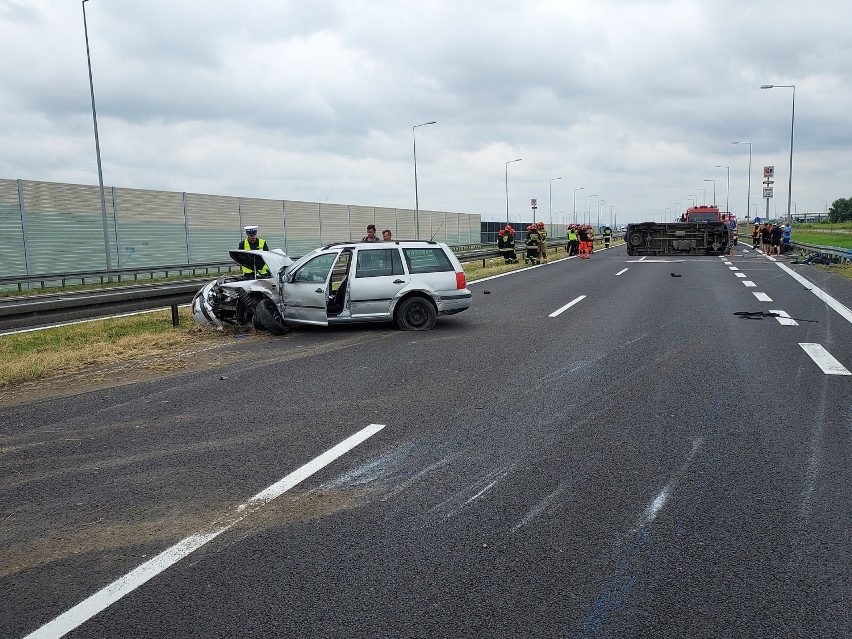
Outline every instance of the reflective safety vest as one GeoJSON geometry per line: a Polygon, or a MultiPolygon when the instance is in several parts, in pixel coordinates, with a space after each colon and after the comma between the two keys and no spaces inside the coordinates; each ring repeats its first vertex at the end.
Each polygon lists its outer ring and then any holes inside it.
{"type": "MultiPolygon", "coordinates": [[[[258,238],[257,249],[253,249],[250,245],[249,241],[246,237],[243,241],[243,250],[268,250],[267,244],[264,239],[258,238]]],[[[263,266],[256,271],[259,276],[269,276],[269,269],[267,264],[263,261],[263,266]]],[[[242,272],[247,275],[256,273],[254,269],[242,266],[242,272]]]]}
{"type": "Polygon", "coordinates": [[[575,231],[571,230],[568,233],[568,240],[571,241],[578,241],[579,237],[575,231]]]}

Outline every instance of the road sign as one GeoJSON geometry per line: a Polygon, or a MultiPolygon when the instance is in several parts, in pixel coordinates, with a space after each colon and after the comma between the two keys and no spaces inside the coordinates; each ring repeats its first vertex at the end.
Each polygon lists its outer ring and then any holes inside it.
{"type": "Polygon", "coordinates": [[[773,196],[773,187],[764,187],[763,192],[763,197],[766,198],[772,198],[773,196]]]}
{"type": "Polygon", "coordinates": [[[764,177],[766,178],[770,178],[774,177],[774,166],[765,166],[764,169],[764,177]]]}
{"type": "Polygon", "coordinates": [[[537,208],[537,199],[533,198],[531,200],[531,207],[533,208],[537,208]]]}

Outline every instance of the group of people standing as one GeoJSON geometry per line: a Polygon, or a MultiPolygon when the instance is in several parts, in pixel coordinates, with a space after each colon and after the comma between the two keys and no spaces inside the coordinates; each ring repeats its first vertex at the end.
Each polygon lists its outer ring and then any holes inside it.
{"type": "Polygon", "coordinates": [[[594,233],[593,228],[589,225],[584,225],[572,224],[567,227],[567,234],[568,242],[566,246],[566,250],[570,256],[576,255],[581,259],[589,259],[593,249],[593,241],[594,233]]]}
{"type": "Polygon", "coordinates": [[[791,225],[782,222],[773,224],[767,221],[762,227],[758,222],[754,224],[752,234],[753,248],[758,249],[769,255],[774,254],[778,255],[786,253],[790,250],[791,234],[791,225]]]}
{"type": "MultiPolygon", "coordinates": [[[[524,262],[530,264],[547,263],[547,229],[542,221],[528,225],[524,243],[526,248],[524,262]]],[[[589,259],[593,249],[594,230],[591,225],[572,224],[567,226],[567,241],[566,250],[569,256],[577,256],[581,259],[589,259]]],[[[497,244],[506,264],[519,263],[515,247],[515,230],[508,224],[498,232],[497,244]]],[[[612,230],[607,226],[603,232],[605,244],[608,248],[612,235],[612,230]]]]}
{"type": "MultiPolygon", "coordinates": [[[[539,264],[547,261],[547,231],[544,224],[542,221],[528,225],[525,241],[525,263],[532,264],[539,264]]],[[[518,263],[517,253],[515,249],[515,230],[508,224],[498,232],[497,244],[506,264],[518,263]]]]}

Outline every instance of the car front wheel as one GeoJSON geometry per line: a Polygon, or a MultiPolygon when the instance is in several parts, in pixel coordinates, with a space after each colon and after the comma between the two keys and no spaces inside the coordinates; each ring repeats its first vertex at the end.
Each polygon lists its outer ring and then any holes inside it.
{"type": "Polygon", "coordinates": [[[284,323],[278,309],[272,300],[265,298],[259,302],[255,310],[255,314],[259,321],[272,335],[279,336],[286,334],[289,330],[289,326],[284,323]]]}
{"type": "Polygon", "coordinates": [[[435,308],[430,301],[422,297],[411,297],[402,301],[397,308],[395,314],[395,320],[398,327],[402,330],[430,330],[436,325],[437,313],[435,308]]]}

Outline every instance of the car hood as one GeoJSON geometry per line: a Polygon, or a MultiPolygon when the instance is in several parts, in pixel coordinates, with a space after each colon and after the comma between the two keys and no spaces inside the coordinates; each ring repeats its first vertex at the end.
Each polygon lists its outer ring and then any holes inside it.
{"type": "Polygon", "coordinates": [[[254,269],[257,265],[257,259],[259,256],[269,268],[270,274],[276,274],[283,268],[292,264],[293,260],[279,249],[274,249],[270,251],[256,250],[230,250],[229,253],[231,259],[241,266],[251,269],[254,269]]]}

